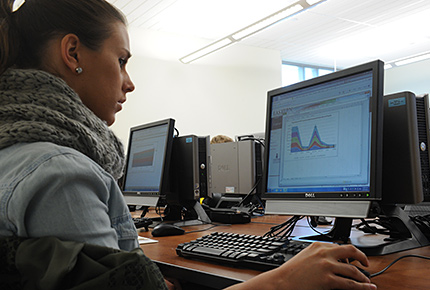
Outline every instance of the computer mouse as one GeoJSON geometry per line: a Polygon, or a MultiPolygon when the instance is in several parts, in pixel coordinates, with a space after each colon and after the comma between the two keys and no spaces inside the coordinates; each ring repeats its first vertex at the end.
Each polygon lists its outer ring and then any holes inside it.
{"type": "Polygon", "coordinates": [[[185,233],[185,230],[178,226],[173,225],[173,224],[162,223],[158,225],[154,227],[154,228],[152,231],[152,236],[155,237],[169,236],[176,235],[181,235],[185,233]]]}
{"type": "Polygon", "coordinates": [[[356,268],[368,278],[371,278],[371,273],[370,273],[364,269],[361,268],[357,266],[355,266],[356,268]]]}
{"type": "MultiPolygon", "coordinates": [[[[367,271],[359,267],[354,265],[357,269],[367,277],[370,279],[372,277],[371,273],[370,273],[367,271]]],[[[342,275],[339,275],[339,276],[350,279],[352,278],[348,277],[342,275]]],[[[340,289],[332,289],[335,290],[342,290],[340,289]]],[[[354,280],[356,279],[352,279],[353,281],[354,280]]]]}
{"type": "MultiPolygon", "coordinates": [[[[367,271],[355,265],[353,266],[355,267],[368,278],[370,279],[371,278],[371,274],[367,271]]],[[[341,275],[338,275],[345,278],[347,278],[352,279],[352,278],[341,275]]]]}

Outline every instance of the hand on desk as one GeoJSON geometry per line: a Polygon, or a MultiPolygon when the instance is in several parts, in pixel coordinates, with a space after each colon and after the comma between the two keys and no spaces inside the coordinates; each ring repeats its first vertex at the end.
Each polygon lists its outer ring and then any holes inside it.
{"type": "Polygon", "coordinates": [[[275,269],[259,275],[243,283],[229,287],[228,290],[239,290],[243,289],[250,290],[256,289],[273,290],[277,289],[306,290],[327,290],[334,289],[357,290],[373,290],[377,289],[376,285],[370,283],[369,279],[354,266],[350,264],[338,262],[344,260],[353,259],[359,262],[364,266],[368,266],[369,262],[365,254],[360,251],[352,245],[344,245],[340,246],[335,244],[319,243],[313,243],[312,245],[281,266],[275,269]]]}
{"type": "Polygon", "coordinates": [[[178,281],[175,279],[169,278],[165,278],[165,280],[168,290],[182,290],[182,287],[180,285],[179,281],[178,281]]]}

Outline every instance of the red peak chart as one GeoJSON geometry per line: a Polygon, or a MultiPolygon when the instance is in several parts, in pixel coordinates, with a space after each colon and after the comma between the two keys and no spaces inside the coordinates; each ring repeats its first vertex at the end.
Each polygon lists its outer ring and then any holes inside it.
{"type": "Polygon", "coordinates": [[[320,136],[318,130],[317,126],[314,126],[314,128],[311,139],[308,146],[303,146],[300,136],[299,128],[298,126],[294,126],[293,128],[292,126],[291,143],[291,152],[299,152],[317,150],[321,150],[335,147],[335,144],[329,144],[322,141],[320,136]]]}
{"type": "Polygon", "coordinates": [[[286,127],[288,134],[288,139],[289,148],[285,148],[287,153],[291,158],[304,157],[333,157],[337,156],[339,127],[339,117],[337,113],[330,114],[326,114],[318,116],[309,116],[309,118],[303,118],[290,122],[286,127]]]}

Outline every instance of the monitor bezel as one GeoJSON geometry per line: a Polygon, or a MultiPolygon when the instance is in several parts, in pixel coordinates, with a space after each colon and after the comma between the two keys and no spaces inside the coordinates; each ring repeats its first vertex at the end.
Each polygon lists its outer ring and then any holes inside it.
{"type": "Polygon", "coordinates": [[[124,178],[121,187],[122,192],[128,205],[140,205],[155,206],[158,202],[160,198],[164,198],[168,193],[170,189],[169,186],[169,174],[173,143],[175,123],[175,119],[169,118],[149,123],[140,125],[130,128],[129,141],[127,149],[126,162],[124,170],[124,178]],[[141,191],[125,190],[126,180],[129,162],[131,161],[130,154],[133,134],[138,131],[152,128],[167,125],[167,132],[164,149],[165,149],[163,167],[160,180],[159,191],[141,191]]]}
{"type": "Polygon", "coordinates": [[[275,200],[286,201],[290,200],[303,201],[338,201],[340,202],[357,200],[362,201],[379,201],[382,197],[382,163],[383,121],[383,89],[384,65],[382,61],[377,60],[371,62],[356,66],[301,82],[269,91],[267,95],[266,126],[266,131],[265,138],[266,146],[264,162],[264,173],[263,177],[264,185],[264,191],[261,197],[265,200],[275,200]],[[371,139],[372,137],[371,150],[370,183],[369,196],[355,192],[346,193],[341,198],[338,193],[328,192],[315,192],[307,195],[306,192],[296,193],[276,193],[268,192],[267,188],[268,184],[268,168],[270,150],[269,150],[271,134],[272,101],[274,97],[287,93],[293,92],[301,89],[336,80],[346,77],[365,72],[372,71],[373,76],[372,83],[372,94],[371,103],[372,111],[377,111],[372,116],[371,139]]]}

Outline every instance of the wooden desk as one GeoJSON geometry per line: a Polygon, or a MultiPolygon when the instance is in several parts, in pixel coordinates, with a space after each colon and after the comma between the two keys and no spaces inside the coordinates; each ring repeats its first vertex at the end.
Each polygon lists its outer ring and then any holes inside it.
{"type": "MultiPolygon", "coordinates": [[[[209,229],[212,225],[206,225],[183,227],[187,232],[197,230],[208,229],[200,232],[194,232],[179,236],[161,237],[153,238],[149,232],[141,231],[140,235],[158,240],[160,242],[153,244],[146,244],[141,246],[147,256],[157,262],[165,275],[182,279],[203,285],[201,289],[207,286],[216,289],[221,289],[236,283],[248,280],[261,272],[245,269],[241,269],[188,259],[180,257],[175,253],[176,246],[180,243],[188,242],[197,238],[215,231],[230,232],[246,234],[262,235],[269,230],[271,226],[281,223],[289,217],[273,215],[268,215],[263,217],[253,218],[251,224],[241,224],[229,226],[219,226],[209,229]]],[[[419,290],[430,289],[430,261],[416,258],[407,258],[398,262],[382,275],[372,278],[372,282],[376,284],[379,290],[391,290],[396,289],[409,290],[419,290]]],[[[380,271],[397,258],[407,254],[414,254],[426,256],[430,256],[430,247],[416,249],[384,256],[369,257],[370,263],[369,272],[374,273],[380,271]]],[[[301,235],[309,233],[309,229],[304,226],[297,226],[295,232],[296,235],[301,235]]]]}

